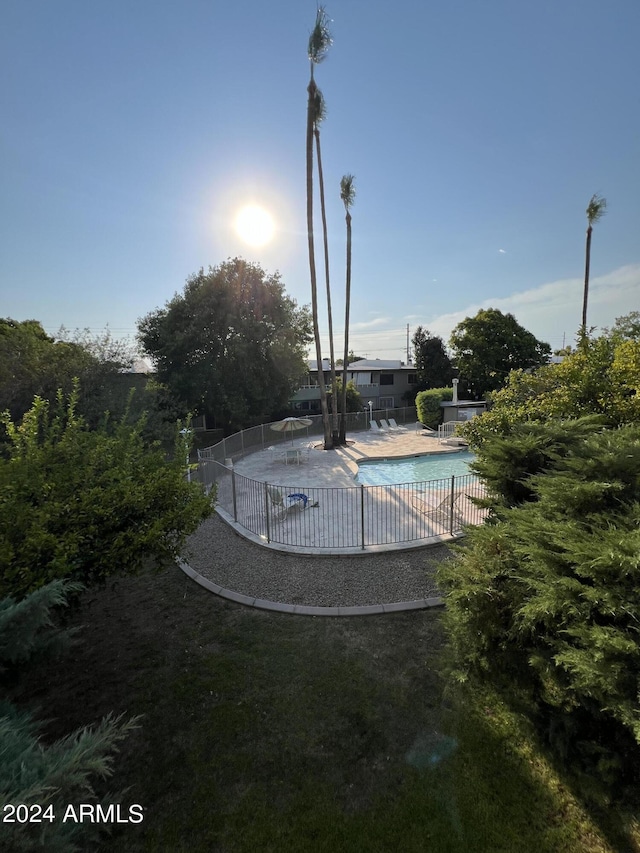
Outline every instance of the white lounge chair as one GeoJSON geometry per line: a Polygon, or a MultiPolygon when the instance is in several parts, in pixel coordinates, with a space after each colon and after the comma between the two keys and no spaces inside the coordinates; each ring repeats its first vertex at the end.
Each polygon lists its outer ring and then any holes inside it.
{"type": "Polygon", "coordinates": [[[461,512],[457,506],[458,501],[465,496],[465,492],[456,490],[453,497],[453,514],[452,511],[452,501],[450,493],[440,500],[439,504],[432,504],[416,496],[413,500],[413,506],[426,516],[432,518],[434,522],[449,532],[453,520],[453,529],[459,529],[465,523],[461,512]]]}
{"type": "Polygon", "coordinates": [[[378,424],[376,420],[371,420],[370,427],[370,431],[374,432],[375,433],[383,433],[384,431],[378,424]]]}
{"type": "Polygon", "coordinates": [[[406,431],[406,427],[398,425],[395,419],[393,418],[389,418],[388,421],[391,430],[396,431],[406,431]]]}
{"type": "Polygon", "coordinates": [[[380,426],[382,430],[382,431],[386,432],[391,431],[390,425],[389,424],[386,419],[380,419],[380,426]]]}
{"type": "Polygon", "coordinates": [[[317,502],[311,502],[306,494],[300,493],[293,493],[285,497],[277,487],[271,485],[267,485],[267,490],[273,511],[273,519],[278,522],[284,521],[292,514],[300,512],[309,507],[318,506],[317,502]]]}

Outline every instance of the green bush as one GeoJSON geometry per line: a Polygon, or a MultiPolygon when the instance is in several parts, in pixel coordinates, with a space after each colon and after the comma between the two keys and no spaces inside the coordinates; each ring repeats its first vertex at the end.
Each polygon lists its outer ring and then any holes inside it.
{"type": "Polygon", "coordinates": [[[419,421],[430,428],[435,429],[443,422],[443,411],[440,405],[443,402],[451,401],[453,396],[453,388],[436,388],[423,391],[418,393],[415,399],[416,408],[419,421]]]}
{"type": "Polygon", "coordinates": [[[518,501],[507,481],[492,480],[493,500],[492,523],[471,530],[455,561],[441,564],[438,580],[448,603],[445,616],[458,679],[480,676],[526,689],[550,740],[565,756],[576,755],[595,763],[600,775],[612,778],[623,768],[629,770],[637,760],[640,741],[640,632],[637,615],[640,611],[640,428],[635,424],[608,431],[589,420],[565,425],[557,441],[558,423],[536,426],[533,452],[530,429],[515,426],[508,437],[483,443],[477,468],[487,471],[501,458],[510,458],[513,466],[536,468],[538,473],[524,474],[519,482],[526,489],[518,501]],[[530,464],[529,451],[539,454],[530,464]]]}
{"type": "Polygon", "coordinates": [[[159,562],[177,556],[184,539],[212,512],[212,501],[197,483],[186,483],[184,474],[185,444],[179,434],[173,460],[169,462],[157,447],[147,445],[142,436],[144,422],[131,427],[122,423],[114,429],[89,430],[75,412],[75,395],[65,405],[60,394],[56,413],[51,414],[49,404],[38,398],[17,427],[6,412],[2,419],[9,445],[9,457],[0,459],[0,596],[12,595],[20,598],[52,580],[67,577],[87,585],[102,581],[115,572],[136,572],[147,559],[159,562]]]}

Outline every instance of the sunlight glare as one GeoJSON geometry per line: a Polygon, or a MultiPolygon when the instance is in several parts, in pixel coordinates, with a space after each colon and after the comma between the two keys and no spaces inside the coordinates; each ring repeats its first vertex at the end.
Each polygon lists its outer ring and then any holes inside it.
{"type": "Polygon", "coordinates": [[[235,221],[235,230],[239,237],[247,243],[256,247],[264,246],[272,239],[275,229],[274,221],[269,213],[262,208],[256,205],[249,205],[241,209],[237,215],[235,221]]]}

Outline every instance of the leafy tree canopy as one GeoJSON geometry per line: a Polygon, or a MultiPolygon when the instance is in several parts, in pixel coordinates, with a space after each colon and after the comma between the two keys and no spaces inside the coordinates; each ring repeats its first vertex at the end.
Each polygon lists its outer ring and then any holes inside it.
{"type": "MultiPolygon", "coordinates": [[[[361,412],[363,407],[361,395],[353,381],[349,380],[346,387],[346,412],[361,412]]],[[[342,413],[342,378],[338,376],[336,379],[336,388],[338,404],[338,411],[342,413]]],[[[331,388],[328,393],[330,399],[333,392],[333,388],[331,388]]]]}
{"type": "MultiPolygon", "coordinates": [[[[356,355],[352,349],[348,352],[347,365],[351,364],[357,361],[364,360],[366,356],[356,355]]],[[[344,366],[344,360],[345,359],[341,358],[336,361],[336,365],[344,366]]]]}
{"type": "Polygon", "coordinates": [[[307,308],[298,308],[294,299],[287,296],[279,274],[268,275],[259,265],[236,258],[195,274],[188,279],[182,294],[177,294],[161,309],[157,309],[139,320],[139,340],[145,352],[155,361],[159,381],[167,384],[194,413],[211,415],[218,423],[228,427],[240,427],[248,419],[268,415],[282,409],[306,372],[306,345],[310,340],[310,316],[307,308]]]}
{"type": "MultiPolygon", "coordinates": [[[[74,378],[81,382],[77,408],[90,426],[96,426],[102,419],[107,409],[118,418],[127,408],[130,387],[133,382],[121,374],[120,369],[130,367],[136,354],[129,341],[114,339],[109,329],[94,335],[88,329],[71,332],[62,327],[55,337],[46,334],[40,322],[33,320],[20,322],[9,319],[0,319],[0,411],[8,411],[13,421],[19,421],[30,408],[36,396],[53,403],[60,388],[65,395],[72,392],[74,378]]],[[[140,414],[144,408],[140,393],[134,404],[140,414]]]]}
{"type": "Polygon", "coordinates": [[[463,426],[463,433],[474,447],[478,447],[495,435],[508,435],[519,422],[526,421],[544,421],[561,418],[577,418],[587,415],[599,415],[611,425],[640,421],[640,341],[634,328],[633,314],[629,318],[618,318],[615,327],[597,338],[584,338],[576,350],[568,351],[561,363],[545,365],[530,373],[519,370],[511,373],[505,387],[490,395],[491,407],[489,411],[463,426]]]}
{"type": "Polygon", "coordinates": [[[434,388],[443,388],[451,385],[454,374],[454,369],[446,352],[444,344],[441,338],[432,334],[421,326],[418,326],[412,338],[412,342],[414,353],[414,361],[417,373],[419,391],[434,388]]]}
{"type": "Polygon", "coordinates": [[[503,387],[511,370],[535,368],[545,363],[552,352],[549,345],[536,339],[534,335],[521,326],[512,314],[504,314],[496,309],[481,309],[475,317],[467,318],[456,326],[450,337],[450,343],[461,380],[477,397],[503,387]]]}

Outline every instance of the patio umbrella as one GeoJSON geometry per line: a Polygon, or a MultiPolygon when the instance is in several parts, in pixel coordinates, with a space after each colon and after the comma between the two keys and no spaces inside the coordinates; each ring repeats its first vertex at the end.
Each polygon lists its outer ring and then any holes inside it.
{"type": "Polygon", "coordinates": [[[290,431],[292,444],[293,444],[293,432],[309,426],[313,423],[310,419],[306,418],[287,417],[281,421],[270,424],[271,429],[284,433],[290,431]]]}

